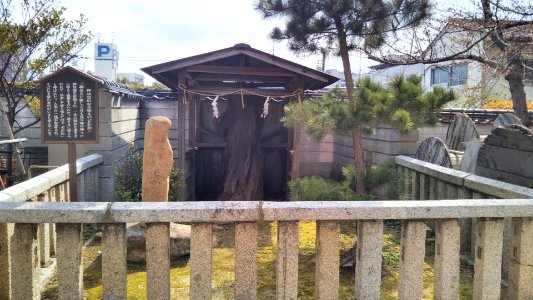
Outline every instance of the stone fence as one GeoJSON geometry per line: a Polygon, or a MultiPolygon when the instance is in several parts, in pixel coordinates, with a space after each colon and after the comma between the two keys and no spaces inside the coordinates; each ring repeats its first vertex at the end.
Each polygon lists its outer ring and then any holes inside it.
{"type": "Polygon", "coordinates": [[[357,299],[380,299],[380,292],[384,220],[402,220],[400,275],[398,289],[398,299],[422,299],[426,230],[426,220],[433,220],[437,224],[436,238],[434,295],[436,299],[459,299],[459,218],[479,218],[476,224],[478,249],[475,261],[474,299],[498,298],[500,290],[503,231],[504,218],[513,218],[513,262],[509,275],[508,298],[513,299],[528,299],[532,297],[531,272],[533,244],[530,237],[533,233],[533,199],[509,200],[374,201],[282,202],[146,202],[140,203],[108,202],[86,203],[30,202],[0,202],[0,222],[15,223],[15,233],[12,243],[12,268],[18,270],[12,274],[13,287],[10,296],[14,299],[40,299],[40,291],[36,282],[39,270],[32,266],[38,255],[34,250],[38,241],[36,234],[43,223],[56,223],[57,239],[58,290],[60,299],[83,299],[82,236],[82,223],[103,223],[102,258],[103,299],[125,299],[127,295],[126,222],[145,222],[147,234],[146,260],[147,268],[147,299],[170,299],[169,222],[191,223],[190,278],[190,299],[211,299],[213,223],[235,222],[235,299],[257,299],[257,285],[258,221],[278,221],[278,235],[276,267],[276,287],[277,299],[296,299],[298,284],[298,225],[300,220],[317,220],[315,284],[316,299],[337,299],[339,288],[339,221],[358,220],[358,233],[355,283],[357,299]]]}
{"type": "MultiPolygon", "coordinates": [[[[4,218],[0,218],[0,299],[11,299],[9,296],[10,290],[17,289],[21,286],[26,286],[31,278],[17,282],[11,280],[13,274],[18,273],[16,258],[23,260],[35,269],[32,273],[39,273],[41,268],[53,268],[55,261],[50,257],[58,255],[56,244],[56,233],[54,225],[47,223],[41,224],[33,230],[32,256],[18,256],[18,246],[17,242],[21,236],[16,226],[7,222],[4,218]]],[[[30,203],[61,202],[68,201],[68,164],[1,191],[0,196],[0,205],[26,204],[30,203]]],[[[98,170],[103,161],[103,156],[95,154],[76,160],[79,201],[89,202],[99,198],[98,185],[98,170]]],[[[17,222],[34,222],[32,215],[25,215],[17,222]]],[[[24,297],[19,298],[13,297],[13,299],[33,299],[24,297]]],[[[36,288],[40,288],[40,284],[37,283],[36,288]]],[[[38,281],[39,277],[34,278],[38,281]]]]}
{"type": "MultiPolygon", "coordinates": [[[[404,156],[398,156],[396,160],[399,176],[398,186],[405,198],[415,200],[465,199],[488,199],[483,201],[488,203],[494,199],[533,198],[533,189],[527,188],[439,166],[412,158],[404,156]]],[[[517,232],[522,224],[518,219],[505,218],[500,220],[503,232],[502,246],[494,245],[500,252],[503,278],[511,280],[512,270],[518,264],[525,264],[522,260],[525,256],[518,251],[514,242],[517,232]]],[[[490,250],[483,246],[486,237],[476,233],[480,220],[473,217],[460,220],[461,234],[461,251],[468,260],[477,260],[479,255],[485,250],[490,250]]],[[[529,280],[533,280],[533,256],[528,255],[529,264],[528,271],[530,275],[529,280]]],[[[533,246],[533,231],[528,235],[529,243],[533,246]]],[[[510,280],[509,285],[514,284],[510,280]]]]}

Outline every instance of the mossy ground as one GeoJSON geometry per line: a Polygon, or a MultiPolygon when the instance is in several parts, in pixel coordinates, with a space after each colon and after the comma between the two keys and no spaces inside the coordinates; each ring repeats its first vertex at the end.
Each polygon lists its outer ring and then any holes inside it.
{"type": "MultiPolygon", "coordinates": [[[[214,231],[217,238],[216,246],[213,250],[213,279],[212,283],[213,299],[233,299],[234,263],[233,238],[234,230],[232,225],[215,225],[214,231]]],[[[259,229],[258,270],[258,299],[275,299],[275,256],[277,224],[273,223],[261,223],[259,229]]],[[[299,280],[298,299],[314,299],[314,267],[316,227],[315,222],[306,221],[300,223],[299,243],[300,247],[299,260],[299,280]]],[[[384,269],[381,287],[381,299],[396,299],[399,274],[400,247],[399,242],[399,225],[390,223],[385,229],[384,240],[384,269]]],[[[84,250],[84,271],[85,299],[101,299],[102,295],[101,274],[101,257],[100,238],[95,238],[84,250]]],[[[189,286],[189,264],[188,257],[184,257],[171,263],[171,294],[173,299],[187,299],[189,286]]],[[[146,281],[145,265],[141,264],[128,264],[128,299],[145,299],[146,281]]],[[[426,257],[424,271],[424,299],[433,299],[433,253],[434,243],[428,238],[426,250],[426,257]]],[[[354,273],[352,269],[340,269],[340,299],[353,299],[355,290],[354,285],[354,273]]],[[[355,223],[351,222],[341,223],[341,251],[348,251],[356,242],[355,231],[355,223]]],[[[473,272],[470,267],[461,266],[461,299],[472,299],[472,282],[473,272]]],[[[43,294],[45,299],[53,299],[57,297],[57,286],[54,278],[47,286],[43,294]]]]}

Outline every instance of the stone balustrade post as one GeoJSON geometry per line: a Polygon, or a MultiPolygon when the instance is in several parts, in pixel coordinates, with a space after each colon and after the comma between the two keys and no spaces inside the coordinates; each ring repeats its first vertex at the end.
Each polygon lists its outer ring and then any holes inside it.
{"type": "Polygon", "coordinates": [[[11,278],[11,291],[12,299],[28,299],[41,300],[40,289],[40,269],[38,247],[37,231],[38,225],[34,224],[15,223],[11,244],[11,270],[13,270],[11,278]]]}

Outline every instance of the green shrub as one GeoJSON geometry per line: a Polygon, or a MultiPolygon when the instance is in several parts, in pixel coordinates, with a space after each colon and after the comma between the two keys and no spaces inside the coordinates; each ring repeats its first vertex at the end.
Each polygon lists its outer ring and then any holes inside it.
{"type": "MultiPolygon", "coordinates": [[[[132,144],[131,144],[123,160],[117,164],[114,171],[115,181],[115,191],[119,197],[120,201],[127,202],[137,202],[142,201],[142,184],[143,162],[143,153],[132,144]]],[[[169,201],[176,201],[181,193],[185,188],[185,179],[184,172],[178,168],[173,167],[170,174],[169,193],[169,201]]]]}
{"type": "Polygon", "coordinates": [[[397,179],[397,166],[393,160],[388,160],[378,165],[374,165],[366,172],[365,179],[365,186],[368,190],[379,186],[383,184],[391,184],[396,185],[397,179]]]}
{"type": "MultiPolygon", "coordinates": [[[[364,183],[366,189],[369,190],[377,187],[381,185],[388,185],[389,187],[390,195],[387,196],[392,199],[397,197],[397,168],[395,162],[392,160],[388,160],[378,165],[374,165],[366,171],[364,183]]],[[[355,169],[353,165],[347,165],[342,168],[342,173],[345,179],[346,184],[355,190],[356,180],[356,176],[355,169]]]]}
{"type": "Polygon", "coordinates": [[[351,189],[348,181],[346,180],[340,183],[332,180],[316,176],[311,177],[305,177],[298,179],[289,181],[290,200],[297,201],[321,201],[344,200],[370,200],[374,198],[367,195],[361,195],[356,193],[351,189]]]}

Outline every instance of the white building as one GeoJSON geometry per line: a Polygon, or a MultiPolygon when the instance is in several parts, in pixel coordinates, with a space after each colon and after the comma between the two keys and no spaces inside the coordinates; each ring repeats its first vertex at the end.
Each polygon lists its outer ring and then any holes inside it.
{"type": "Polygon", "coordinates": [[[142,84],[144,84],[144,76],[140,74],[134,73],[118,73],[117,76],[118,79],[126,79],[131,82],[142,84]]]}
{"type": "Polygon", "coordinates": [[[117,45],[113,43],[95,43],[95,70],[94,74],[99,77],[101,77],[113,81],[117,80],[118,61],[119,57],[119,53],[117,49],[117,45]]]}
{"type": "MultiPolygon", "coordinates": [[[[325,73],[336,77],[340,79],[339,80],[330,86],[327,87],[336,87],[345,88],[346,86],[346,81],[345,76],[343,71],[341,71],[334,69],[328,69],[323,72],[325,73]]],[[[358,80],[358,75],[353,73],[352,74],[352,78],[354,83],[358,80]]]]}
{"type": "MultiPolygon", "coordinates": [[[[511,99],[508,82],[504,79],[504,74],[476,61],[470,60],[456,60],[430,64],[419,63],[412,65],[391,65],[381,64],[371,67],[371,71],[363,75],[368,76],[373,80],[385,84],[389,83],[394,77],[402,74],[406,76],[413,74],[423,77],[424,89],[429,90],[436,85],[455,89],[458,96],[464,103],[472,105],[479,105],[481,99],[487,98],[498,99],[511,99]]],[[[422,55],[422,60],[436,59],[463,52],[481,57],[494,56],[496,52],[482,42],[471,48],[467,48],[474,40],[479,39],[479,33],[475,31],[468,31],[463,23],[459,31],[452,25],[453,18],[422,55]]],[[[526,71],[524,78],[526,97],[533,101],[533,72],[526,71]]],[[[533,66],[533,52],[531,52],[531,61],[525,63],[533,66]]]]}

